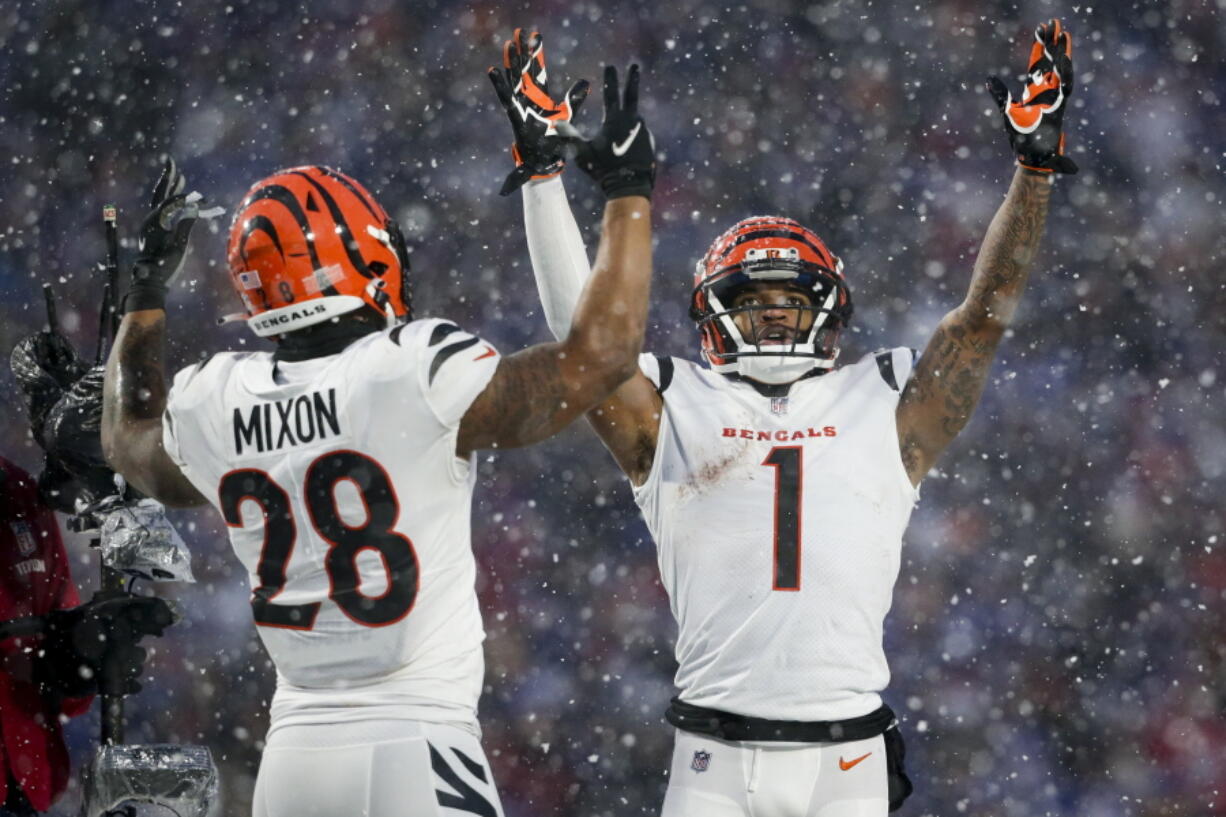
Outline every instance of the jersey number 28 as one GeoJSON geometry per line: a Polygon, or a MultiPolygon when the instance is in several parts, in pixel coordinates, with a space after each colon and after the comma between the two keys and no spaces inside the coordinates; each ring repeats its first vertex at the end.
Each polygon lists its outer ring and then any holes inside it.
{"type": "MultiPolygon", "coordinates": [[[[329,547],[323,563],[329,579],[329,596],[352,621],[376,628],[398,622],[412,609],[418,590],[419,565],[411,540],[393,529],[399,517],[399,503],[389,476],[379,463],[358,451],[340,450],[319,456],[307,469],[304,485],[310,524],[329,547]],[[387,577],[386,589],[379,597],[362,594],[357,557],[366,549],[379,553],[387,577]],[[362,525],[351,528],[340,515],[334,488],[343,480],[355,485],[368,515],[362,525]]],[[[259,583],[252,596],[253,618],[258,625],[311,630],[321,603],[279,604],[272,602],[287,583],[286,567],[293,552],[297,531],[289,495],[266,472],[256,469],[238,469],[223,476],[219,486],[220,508],[229,527],[243,527],[241,504],[248,499],[260,504],[264,519],[264,539],[257,568],[259,583]]]]}

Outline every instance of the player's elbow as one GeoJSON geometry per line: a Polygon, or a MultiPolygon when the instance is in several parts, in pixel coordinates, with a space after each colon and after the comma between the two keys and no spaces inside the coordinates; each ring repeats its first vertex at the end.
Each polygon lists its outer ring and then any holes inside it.
{"type": "Polygon", "coordinates": [[[593,392],[599,394],[601,398],[610,394],[633,376],[637,369],[637,353],[624,348],[615,350],[606,348],[602,353],[594,357],[588,368],[593,392]]]}
{"type": "Polygon", "coordinates": [[[629,355],[626,359],[620,361],[614,366],[610,367],[605,385],[610,394],[634,376],[638,369],[637,362],[637,353],[629,355]]]}
{"type": "Polygon", "coordinates": [[[132,454],[133,447],[130,441],[125,441],[122,434],[108,433],[104,429],[102,440],[103,455],[107,463],[114,472],[123,477],[126,482],[134,486],[147,495],[153,495],[139,463],[135,459],[132,454]]]}
{"type": "Polygon", "coordinates": [[[568,347],[568,354],[573,355],[600,383],[611,391],[633,376],[637,369],[637,362],[642,346],[642,331],[634,332],[632,327],[622,327],[622,331],[586,331],[581,328],[573,328],[564,345],[568,347]]]}
{"type": "Polygon", "coordinates": [[[122,409],[111,399],[104,399],[100,427],[100,440],[103,456],[107,463],[114,471],[127,477],[127,473],[133,469],[135,452],[138,446],[136,438],[139,426],[130,419],[125,417],[122,409]]]}
{"type": "Polygon", "coordinates": [[[638,369],[638,360],[642,347],[642,336],[631,334],[619,338],[617,343],[613,344],[605,362],[606,380],[610,391],[615,390],[632,377],[638,369]]]}
{"type": "Polygon", "coordinates": [[[140,428],[134,423],[126,421],[112,413],[104,412],[100,433],[102,452],[107,464],[116,472],[133,482],[129,474],[139,470],[138,453],[141,447],[140,428]]]}
{"type": "Polygon", "coordinates": [[[104,458],[109,466],[118,473],[123,474],[127,463],[124,456],[126,449],[123,444],[122,435],[111,417],[104,411],[100,432],[101,447],[104,458]]]}

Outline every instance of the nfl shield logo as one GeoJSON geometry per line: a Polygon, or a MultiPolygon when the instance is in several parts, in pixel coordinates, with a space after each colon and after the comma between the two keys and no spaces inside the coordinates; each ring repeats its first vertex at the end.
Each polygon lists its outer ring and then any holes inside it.
{"type": "Polygon", "coordinates": [[[28,524],[19,520],[10,522],[10,526],[14,534],[19,551],[21,557],[27,557],[33,554],[37,548],[37,544],[32,531],[28,524]]]}
{"type": "Polygon", "coordinates": [[[771,410],[773,415],[785,415],[788,411],[788,395],[771,397],[771,410]]]}
{"type": "Polygon", "coordinates": [[[693,770],[700,773],[706,771],[709,766],[711,755],[710,753],[702,750],[697,750],[694,754],[691,766],[693,770]]]}

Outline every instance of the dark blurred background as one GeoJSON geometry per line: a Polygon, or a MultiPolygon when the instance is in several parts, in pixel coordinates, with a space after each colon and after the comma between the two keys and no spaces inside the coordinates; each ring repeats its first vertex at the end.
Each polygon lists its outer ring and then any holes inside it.
{"type": "MultiPolygon", "coordinates": [[[[1014,169],[984,76],[1019,78],[1034,24],[1058,14],[1073,33],[1078,85],[1065,126],[1080,176],[1059,179],[1042,251],[1019,316],[975,419],[928,479],[909,530],[886,642],[895,674],[887,697],[904,717],[916,790],[905,815],[1226,815],[1226,722],[1223,718],[1226,470],[1223,165],[1226,155],[1226,2],[1201,0],[1065,5],[1049,2],[635,2],[393,2],[26,0],[0,9],[0,349],[43,326],[42,282],[55,284],[68,334],[92,353],[98,301],[102,203],[117,203],[126,237],[134,235],[163,154],[179,159],[192,185],[231,210],[250,183],[285,165],[328,163],[365,182],[403,225],[411,243],[418,314],[451,318],[509,350],[549,337],[532,288],[519,200],[495,195],[509,164],[510,131],[484,74],[515,24],[543,29],[554,87],[636,58],[645,68],[643,109],[661,151],[650,350],[694,358],[698,336],[685,314],[693,262],[728,224],[752,214],[782,213],[810,224],[843,259],[858,309],[844,359],[897,343],[921,348],[942,314],[962,299],[978,244],[1014,169]]],[[[646,530],[612,461],[583,425],[535,449],[482,456],[473,525],[488,639],[482,722],[508,816],[657,814],[672,742],[661,713],[671,693],[673,624],[646,530]]],[[[173,514],[194,549],[198,584],[162,588],[184,604],[188,618],[158,643],[145,692],[130,701],[132,740],[208,743],[223,769],[222,815],[247,814],[275,676],[251,625],[247,582],[213,510],[173,514]]],[[[216,327],[215,317],[239,308],[225,277],[225,220],[197,231],[187,269],[170,302],[173,367],[220,349],[265,345],[240,326],[216,327]]],[[[33,471],[40,461],[6,366],[0,376],[0,451],[33,471]]],[[[601,201],[573,169],[565,180],[593,251],[601,201]]],[[[83,762],[96,742],[96,715],[71,726],[73,757],[83,762]]],[[[71,547],[80,583],[93,584],[97,558],[78,540],[71,547]]],[[[590,129],[599,118],[598,94],[579,118],[590,129]]],[[[75,789],[54,813],[76,813],[75,789]]]]}

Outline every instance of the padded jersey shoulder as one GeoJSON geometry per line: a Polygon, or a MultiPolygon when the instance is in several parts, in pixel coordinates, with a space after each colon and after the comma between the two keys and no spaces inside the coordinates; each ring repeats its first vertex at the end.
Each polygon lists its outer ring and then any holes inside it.
{"type": "Polygon", "coordinates": [[[262,358],[271,361],[271,353],[265,352],[218,352],[199,362],[180,369],[174,376],[167,402],[168,409],[174,404],[181,406],[189,406],[206,401],[210,396],[219,394],[236,367],[245,362],[262,358]]]}
{"type": "Polygon", "coordinates": [[[852,367],[868,371],[875,369],[877,379],[893,392],[900,394],[908,381],[912,372],[917,355],[917,351],[904,346],[876,350],[862,358],[852,367]]]}

